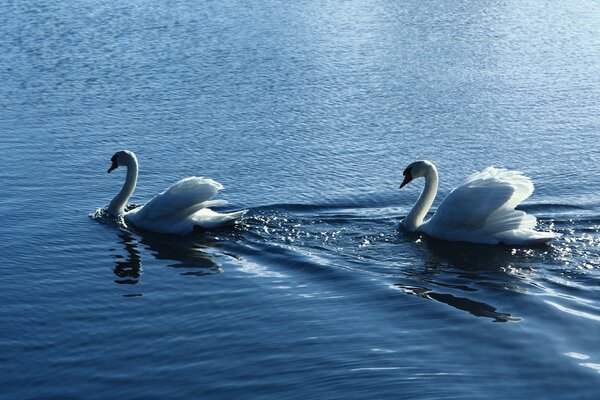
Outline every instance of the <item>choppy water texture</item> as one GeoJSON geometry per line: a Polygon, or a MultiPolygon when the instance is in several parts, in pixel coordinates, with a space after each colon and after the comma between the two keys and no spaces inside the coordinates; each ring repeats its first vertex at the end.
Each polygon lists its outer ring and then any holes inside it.
{"type": "Polygon", "coordinates": [[[598,162],[600,130],[600,5],[594,1],[352,1],[91,1],[81,2],[4,1],[0,5],[0,187],[2,277],[0,285],[0,398],[163,398],[415,399],[519,398],[600,399],[600,166],[598,162]],[[551,228],[565,236],[547,247],[519,248],[449,244],[398,231],[398,224],[417,198],[421,183],[398,191],[402,171],[409,161],[430,158],[441,172],[440,199],[469,174],[491,165],[522,170],[535,181],[536,191],[522,208],[538,217],[542,229],[551,228]],[[144,234],[89,215],[107,205],[125,178],[122,170],[106,175],[112,153],[123,147],[137,152],[141,171],[133,203],[143,203],[178,179],[194,174],[223,182],[230,209],[250,208],[245,220],[233,229],[183,238],[144,234]]]}

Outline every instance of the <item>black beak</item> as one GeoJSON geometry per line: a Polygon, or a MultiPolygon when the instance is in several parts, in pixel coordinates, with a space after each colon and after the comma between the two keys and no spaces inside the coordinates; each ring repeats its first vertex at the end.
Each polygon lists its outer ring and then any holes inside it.
{"type": "Polygon", "coordinates": [[[406,173],[404,176],[404,179],[399,188],[401,189],[402,188],[413,180],[413,178],[410,173],[406,173]]]}
{"type": "Polygon", "coordinates": [[[118,168],[118,164],[114,161],[113,161],[111,166],[110,167],[107,171],[109,173],[115,169],[118,168]]]}

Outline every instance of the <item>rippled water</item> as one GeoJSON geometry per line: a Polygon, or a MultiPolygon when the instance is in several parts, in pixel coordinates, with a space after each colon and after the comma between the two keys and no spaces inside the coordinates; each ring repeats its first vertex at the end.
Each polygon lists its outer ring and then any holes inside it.
{"type": "Polygon", "coordinates": [[[597,2],[480,1],[228,2],[95,1],[75,3],[29,1],[0,3],[0,188],[2,279],[0,286],[0,398],[419,398],[424,399],[507,398],[594,399],[600,397],[600,163],[600,79],[600,7],[597,2]],[[538,216],[541,227],[564,234],[549,246],[522,248],[445,243],[397,230],[419,193],[420,183],[397,191],[406,164],[424,157],[437,164],[441,180],[438,201],[469,174],[491,165],[521,170],[535,181],[536,191],[521,209],[538,216]],[[132,202],[143,203],[181,177],[200,174],[223,182],[230,209],[251,209],[236,228],[188,237],[171,237],[128,230],[90,214],[107,205],[122,184],[123,172],[106,175],[112,154],[123,147],[137,152],[141,175],[132,202]]]}

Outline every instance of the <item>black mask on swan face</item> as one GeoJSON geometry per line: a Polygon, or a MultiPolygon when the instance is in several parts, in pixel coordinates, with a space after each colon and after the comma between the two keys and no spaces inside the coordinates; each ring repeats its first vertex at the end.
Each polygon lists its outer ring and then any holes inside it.
{"type": "Polygon", "coordinates": [[[414,179],[412,173],[412,166],[409,166],[403,171],[404,179],[399,187],[400,189],[409,183],[414,179]]]}
{"type": "Polygon", "coordinates": [[[109,173],[115,169],[118,168],[118,153],[116,153],[112,156],[111,161],[111,165],[109,169],[106,171],[109,173]]]}
{"type": "Polygon", "coordinates": [[[425,160],[419,160],[409,164],[403,173],[404,179],[400,187],[400,189],[412,181],[412,180],[424,177],[433,169],[436,167],[429,161],[425,160]]]}
{"type": "Polygon", "coordinates": [[[111,158],[111,165],[107,172],[109,173],[120,166],[130,166],[132,162],[136,159],[135,155],[130,151],[126,150],[120,150],[115,153],[111,158]]]}

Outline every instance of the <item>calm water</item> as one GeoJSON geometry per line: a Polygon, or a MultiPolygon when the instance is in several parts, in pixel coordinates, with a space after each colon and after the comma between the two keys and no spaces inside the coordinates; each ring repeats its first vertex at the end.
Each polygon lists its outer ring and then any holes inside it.
{"type": "Polygon", "coordinates": [[[4,1],[0,5],[0,247],[2,275],[0,286],[0,398],[130,398],[449,399],[484,398],[595,399],[600,397],[600,23],[600,4],[595,1],[350,1],[129,1],[93,0],[81,2],[4,1]],[[522,170],[535,181],[536,191],[522,208],[538,217],[543,230],[550,227],[565,236],[547,247],[517,248],[444,243],[398,231],[398,224],[416,199],[422,183],[397,190],[406,164],[423,157],[437,163],[441,180],[439,200],[470,173],[492,165],[522,170]],[[200,174],[223,182],[230,209],[250,208],[244,222],[233,229],[184,238],[145,234],[89,217],[96,209],[106,206],[122,184],[124,171],[106,174],[112,154],[121,147],[137,152],[141,170],[133,203],[143,203],[181,177],[200,174]]]}

